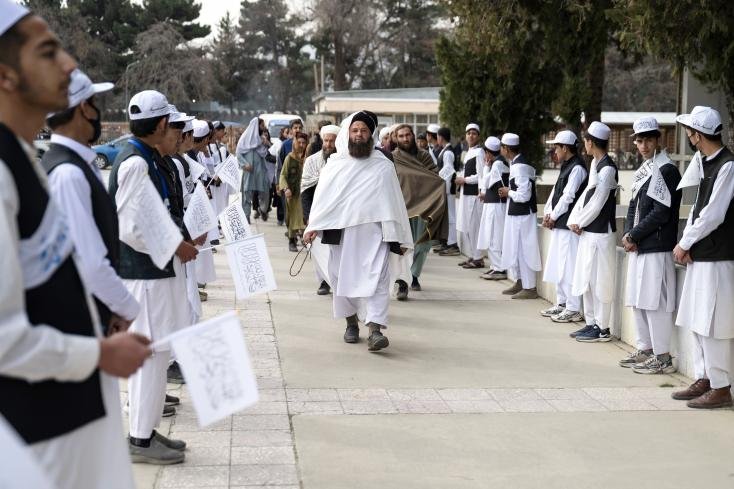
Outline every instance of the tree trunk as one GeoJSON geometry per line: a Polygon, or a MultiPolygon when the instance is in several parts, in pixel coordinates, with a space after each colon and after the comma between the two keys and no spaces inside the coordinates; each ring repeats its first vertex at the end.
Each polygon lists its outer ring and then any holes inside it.
{"type": "Polygon", "coordinates": [[[588,68],[587,77],[589,84],[589,88],[592,95],[584,109],[585,119],[584,127],[588,127],[592,121],[601,121],[603,91],[605,67],[605,57],[604,50],[599,50],[594,52],[588,68]]]}
{"type": "Polygon", "coordinates": [[[334,90],[344,90],[348,89],[346,78],[346,63],[344,57],[344,49],[343,42],[338,34],[334,34],[334,72],[333,76],[334,86],[334,90]]]}

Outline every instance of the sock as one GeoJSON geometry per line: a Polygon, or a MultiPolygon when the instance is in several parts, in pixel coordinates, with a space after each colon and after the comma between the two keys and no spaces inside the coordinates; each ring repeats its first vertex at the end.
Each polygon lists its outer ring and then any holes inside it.
{"type": "Polygon", "coordinates": [[[134,438],[136,437],[129,436],[129,440],[132,445],[139,447],[149,447],[152,439],[153,434],[152,432],[151,437],[147,438],[134,438]]]}
{"type": "Polygon", "coordinates": [[[657,359],[662,362],[666,362],[671,360],[671,357],[669,353],[665,353],[657,355],[656,354],[657,359]]]}

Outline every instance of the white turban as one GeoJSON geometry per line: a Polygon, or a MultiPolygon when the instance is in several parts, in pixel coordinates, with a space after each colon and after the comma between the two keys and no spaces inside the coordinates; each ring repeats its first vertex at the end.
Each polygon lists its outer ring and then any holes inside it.
{"type": "Polygon", "coordinates": [[[323,137],[328,134],[338,135],[340,128],[339,126],[331,124],[324,126],[320,129],[320,135],[323,139],[323,137]]]}

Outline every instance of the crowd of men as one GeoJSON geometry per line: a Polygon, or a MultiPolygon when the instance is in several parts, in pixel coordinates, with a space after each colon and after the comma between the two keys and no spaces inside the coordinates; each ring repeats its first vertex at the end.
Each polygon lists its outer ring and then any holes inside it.
{"type": "MultiPolygon", "coordinates": [[[[541,270],[535,168],[524,156],[519,135],[509,132],[481,140],[481,128],[474,122],[465,127],[467,151],[457,151],[448,128],[429,126],[425,139],[416,137],[411,126],[400,123],[377,133],[377,115],[362,109],[336,125],[322,125],[317,142],[309,141],[299,120],[291,124],[290,138],[273,143],[260,119],[252,118],[234,150],[244,176],[237,190],[216,175],[230,154],[221,142],[225,124],[197,119],[177,110],[160,91],[144,90],[128,100],[131,138],[115,160],[106,189],[90,146],[101,136],[101,116],[96,99],[114,85],[92,82],[76,65],[44,20],[11,0],[0,0],[0,231],[2,280],[0,291],[0,414],[32,451],[43,472],[60,488],[133,487],[129,461],[167,465],[184,461],[186,444],[156,431],[162,416],[174,414],[180,400],[166,393],[166,379],[183,382],[166,345],[151,343],[199,321],[205,285],[216,279],[211,246],[219,243],[218,229],[193,237],[183,220],[188,205],[202,190],[218,215],[240,191],[245,214],[267,220],[273,200],[293,251],[301,238],[313,254],[320,295],[333,292],[333,316],[346,319],[345,343],[359,343],[361,321],[368,329],[367,348],[371,353],[386,349],[391,285],[400,301],[422,286],[418,280],[431,247],[439,257],[464,255],[462,268],[483,269],[485,253],[491,264],[481,279],[514,281],[504,293],[515,299],[537,298],[536,277],[541,270]],[[161,265],[157,243],[150,242],[140,224],[153,208],[141,205],[145,188],[153,189],[153,207],[163,209],[164,221],[182,236],[161,265]],[[51,146],[39,163],[30,144],[44,125],[52,130],[51,146]],[[128,378],[128,435],[123,436],[118,378],[128,378]]],[[[722,144],[720,114],[707,106],[677,117],[696,155],[683,176],[661,146],[657,120],[647,116],[634,122],[634,141],[645,162],[636,173],[622,243],[629,256],[624,304],[633,308],[638,334],[637,350],[619,364],[642,374],[673,373],[670,340],[674,322],[694,332],[695,383],[672,396],[697,409],[732,406],[729,368],[734,325],[734,234],[734,154],[722,144]],[[681,187],[697,186],[698,192],[682,236],[677,238],[681,187]],[[681,302],[676,305],[675,262],[687,267],[681,302]]],[[[585,322],[571,336],[581,343],[610,341],[610,314],[616,274],[616,198],[619,171],[606,152],[611,129],[596,120],[583,133],[583,151],[592,161],[586,165],[576,133],[564,130],[549,141],[562,165],[540,221],[552,234],[542,279],[556,284],[557,303],[540,313],[556,322],[585,322]]]]}

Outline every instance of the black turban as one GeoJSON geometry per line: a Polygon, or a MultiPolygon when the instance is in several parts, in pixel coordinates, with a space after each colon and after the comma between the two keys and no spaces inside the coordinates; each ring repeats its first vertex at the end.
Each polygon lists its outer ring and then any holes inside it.
{"type": "Polygon", "coordinates": [[[363,110],[354,114],[352,120],[352,124],[357,121],[360,121],[366,124],[369,129],[370,133],[374,132],[377,125],[377,116],[372,112],[363,110]]]}

